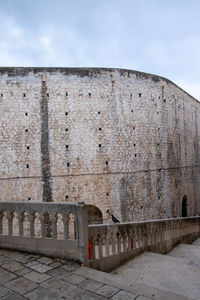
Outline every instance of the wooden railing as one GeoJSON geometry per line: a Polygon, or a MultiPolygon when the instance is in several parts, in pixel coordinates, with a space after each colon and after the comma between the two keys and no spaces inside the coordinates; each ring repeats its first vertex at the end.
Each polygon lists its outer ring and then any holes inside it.
{"type": "Polygon", "coordinates": [[[200,236],[200,217],[190,217],[188,218],[181,218],[161,220],[156,220],[133,223],[128,223],[109,225],[89,225],[88,235],[89,239],[89,266],[103,271],[110,271],[126,261],[145,251],[151,251],[165,254],[177,244],[181,242],[190,243],[195,239],[200,236]]]}
{"type": "Polygon", "coordinates": [[[52,256],[56,256],[68,259],[71,259],[83,262],[87,265],[88,257],[88,250],[86,246],[88,242],[88,233],[87,206],[83,203],[76,204],[60,203],[41,203],[19,202],[0,202],[0,248],[4,248],[42,254],[52,256]]]}

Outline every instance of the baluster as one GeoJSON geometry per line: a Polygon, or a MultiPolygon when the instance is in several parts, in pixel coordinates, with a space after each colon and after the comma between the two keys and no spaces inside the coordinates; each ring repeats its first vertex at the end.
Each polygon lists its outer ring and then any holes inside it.
{"type": "Polygon", "coordinates": [[[106,248],[106,252],[105,255],[108,256],[109,256],[109,251],[110,253],[109,249],[110,243],[110,237],[107,233],[105,241],[106,245],[105,244],[106,248]]]}
{"type": "Polygon", "coordinates": [[[98,246],[99,254],[99,258],[100,260],[103,256],[102,249],[102,237],[99,236],[98,239],[98,246]]]}
{"type": "Polygon", "coordinates": [[[116,234],[117,238],[117,252],[118,254],[121,253],[121,235],[118,233],[116,234]]]}
{"type": "Polygon", "coordinates": [[[18,218],[19,222],[19,236],[24,236],[24,227],[23,226],[24,216],[25,218],[24,213],[22,213],[20,217],[20,214],[18,218]]]}
{"type": "Polygon", "coordinates": [[[35,217],[33,213],[32,216],[29,212],[28,216],[28,220],[30,223],[30,237],[32,237],[32,239],[35,235],[34,221],[35,217]]]}
{"type": "Polygon", "coordinates": [[[121,251],[125,252],[126,250],[126,238],[127,236],[124,232],[122,235],[122,240],[123,250],[121,251]]]}
{"type": "Polygon", "coordinates": [[[8,221],[8,235],[11,236],[13,235],[13,225],[12,227],[13,222],[11,221],[13,221],[13,217],[12,213],[9,213],[7,217],[8,221]]]}
{"type": "Polygon", "coordinates": [[[64,239],[67,240],[69,236],[68,227],[68,218],[65,214],[65,216],[63,216],[64,232],[64,239]]]}
{"type": "Polygon", "coordinates": [[[111,236],[112,248],[112,255],[116,254],[116,236],[113,232],[111,236]]]}
{"type": "Polygon", "coordinates": [[[0,234],[3,234],[3,212],[1,212],[0,217],[0,234]]]}
{"type": "Polygon", "coordinates": [[[52,221],[52,237],[53,239],[57,239],[57,216],[54,216],[53,220],[52,221]]]}
{"type": "Polygon", "coordinates": [[[41,238],[46,238],[45,225],[45,217],[44,214],[40,220],[41,222],[41,238]]]}

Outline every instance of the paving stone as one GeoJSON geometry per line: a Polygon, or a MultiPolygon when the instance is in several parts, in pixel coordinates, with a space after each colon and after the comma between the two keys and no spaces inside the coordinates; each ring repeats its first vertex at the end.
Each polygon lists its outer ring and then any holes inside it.
{"type": "Polygon", "coordinates": [[[4,284],[7,287],[23,295],[29,291],[36,288],[38,286],[37,284],[26,279],[22,277],[15,279],[9,282],[4,284]]]}
{"type": "Polygon", "coordinates": [[[26,299],[37,300],[60,300],[67,299],[61,296],[60,296],[58,291],[43,287],[40,287],[30,292],[25,295],[26,299]]]}
{"type": "Polygon", "coordinates": [[[47,265],[48,265],[54,262],[55,261],[47,257],[42,257],[36,260],[39,262],[47,265]]]}
{"type": "Polygon", "coordinates": [[[0,298],[1,298],[6,295],[10,294],[12,292],[10,290],[2,286],[0,286],[0,298]]]}
{"type": "Polygon", "coordinates": [[[24,298],[24,297],[20,295],[15,293],[10,293],[12,294],[9,294],[1,299],[4,300],[25,300],[28,298],[24,298]]]}
{"type": "Polygon", "coordinates": [[[140,296],[136,299],[139,300],[151,300],[151,298],[148,298],[144,296],[140,296]]]}
{"type": "Polygon", "coordinates": [[[93,292],[97,290],[99,288],[105,284],[103,284],[97,281],[90,279],[88,279],[79,284],[79,288],[80,287],[89,291],[93,292]]]}
{"type": "Polygon", "coordinates": [[[25,264],[27,267],[31,267],[38,264],[38,261],[34,260],[25,264]]]}
{"type": "Polygon", "coordinates": [[[51,278],[52,277],[46,274],[43,274],[33,271],[31,272],[30,272],[24,275],[23,277],[28,279],[36,283],[40,283],[46,280],[51,278]]]}
{"type": "Polygon", "coordinates": [[[50,264],[51,267],[56,268],[62,265],[62,263],[58,262],[54,262],[50,264]]]}
{"type": "Polygon", "coordinates": [[[1,265],[6,262],[9,262],[9,258],[3,257],[5,256],[0,255],[0,265],[1,265]]]}
{"type": "Polygon", "coordinates": [[[61,288],[65,288],[68,284],[68,283],[60,279],[56,278],[52,278],[46,281],[41,283],[40,286],[49,288],[50,289],[60,290],[61,288]]]}
{"type": "Polygon", "coordinates": [[[73,284],[78,284],[86,280],[87,279],[83,277],[75,274],[74,274],[67,276],[62,279],[73,284]]]}
{"type": "Polygon", "coordinates": [[[78,268],[79,267],[81,266],[78,264],[79,263],[69,261],[69,262],[66,263],[61,266],[61,267],[70,272],[78,268]]]}
{"type": "Polygon", "coordinates": [[[132,294],[130,293],[122,290],[120,291],[111,298],[111,299],[116,300],[135,300],[137,296],[138,295],[132,294]]]}
{"type": "Polygon", "coordinates": [[[0,277],[0,284],[3,284],[12,280],[18,277],[14,274],[10,272],[8,273],[4,276],[0,277]]]}
{"type": "Polygon", "coordinates": [[[22,269],[24,267],[19,263],[14,261],[10,261],[10,262],[4,264],[3,263],[1,267],[13,272],[14,271],[22,269]]]}
{"type": "Polygon", "coordinates": [[[7,270],[0,268],[0,277],[5,275],[9,273],[7,270]]]}
{"type": "Polygon", "coordinates": [[[55,268],[57,269],[53,269],[47,272],[47,274],[61,278],[65,277],[71,273],[66,270],[61,268],[55,268]]]}
{"type": "Polygon", "coordinates": [[[78,291],[77,289],[74,289],[74,293],[72,294],[71,292],[68,296],[68,294],[64,295],[65,298],[63,299],[69,300],[73,300],[71,299],[76,300],[107,300],[108,298],[98,295],[95,294],[91,292],[82,290],[78,291]]]}
{"type": "Polygon", "coordinates": [[[3,254],[4,256],[16,261],[25,263],[29,261],[40,257],[39,255],[35,255],[26,253],[21,253],[21,252],[5,250],[5,252],[3,254]]]}
{"type": "Polygon", "coordinates": [[[30,268],[37,271],[37,272],[44,273],[52,269],[53,268],[44,264],[38,263],[36,265],[35,263],[32,267],[31,265],[30,268]]]}
{"type": "Polygon", "coordinates": [[[27,268],[25,268],[15,271],[16,274],[20,276],[25,274],[31,271],[31,270],[27,268]]]}
{"type": "Polygon", "coordinates": [[[109,298],[116,294],[120,289],[117,288],[109,285],[105,285],[101,287],[96,290],[95,293],[97,293],[101,295],[109,298]]]}

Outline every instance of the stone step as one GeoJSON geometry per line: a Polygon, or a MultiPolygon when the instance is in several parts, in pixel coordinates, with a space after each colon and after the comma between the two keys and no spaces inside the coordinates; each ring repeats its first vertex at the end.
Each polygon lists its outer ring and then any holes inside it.
{"type": "Polygon", "coordinates": [[[111,273],[116,274],[125,280],[130,281],[136,282],[150,286],[156,288],[160,290],[169,291],[172,293],[185,297],[189,299],[200,299],[200,269],[198,266],[188,265],[184,263],[181,258],[173,257],[166,255],[157,254],[148,252],[146,252],[138,257],[128,262],[111,273]]]}
{"type": "Polygon", "coordinates": [[[200,247],[197,246],[193,244],[193,245],[184,244],[180,244],[167,254],[167,256],[175,257],[178,258],[177,262],[180,261],[178,262],[182,261],[185,264],[187,264],[200,267],[200,247]]]}
{"type": "Polygon", "coordinates": [[[200,238],[197,239],[197,240],[192,243],[192,245],[200,247],[200,238]]]}

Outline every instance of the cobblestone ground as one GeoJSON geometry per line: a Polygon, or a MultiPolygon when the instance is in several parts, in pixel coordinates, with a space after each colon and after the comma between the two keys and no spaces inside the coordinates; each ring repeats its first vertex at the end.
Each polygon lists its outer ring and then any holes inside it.
{"type": "Polygon", "coordinates": [[[82,267],[76,262],[50,258],[47,257],[14,251],[4,250],[0,250],[0,299],[9,300],[21,300],[26,299],[41,300],[80,299],[100,299],[129,300],[135,299],[140,300],[151,299],[137,295],[121,289],[117,285],[117,283],[113,285],[105,284],[105,280],[99,280],[95,278],[87,278],[87,272],[82,272],[82,267]]]}

